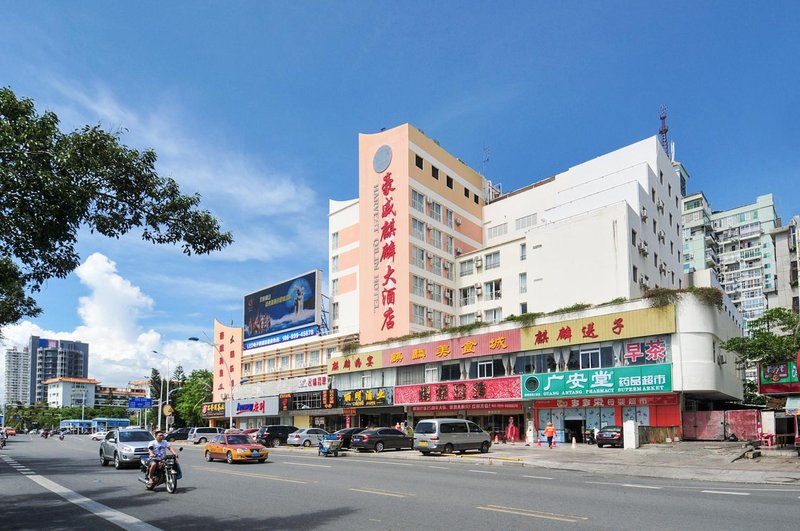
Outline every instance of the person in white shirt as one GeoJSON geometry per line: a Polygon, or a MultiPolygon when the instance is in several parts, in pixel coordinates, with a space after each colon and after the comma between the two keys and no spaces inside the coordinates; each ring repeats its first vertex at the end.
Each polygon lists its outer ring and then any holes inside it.
{"type": "Polygon", "coordinates": [[[165,458],[167,450],[173,455],[177,457],[177,453],[173,449],[170,443],[164,439],[164,431],[157,431],[155,435],[156,439],[152,441],[148,444],[148,453],[150,457],[148,480],[148,485],[152,485],[154,481],[153,479],[155,470],[158,462],[165,458]]]}

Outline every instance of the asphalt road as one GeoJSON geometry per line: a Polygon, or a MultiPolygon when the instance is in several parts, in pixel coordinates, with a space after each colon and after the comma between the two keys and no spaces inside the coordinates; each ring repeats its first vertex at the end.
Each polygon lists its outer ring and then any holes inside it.
{"type": "Polygon", "coordinates": [[[409,460],[394,459],[395,453],[319,457],[314,449],[272,449],[268,463],[205,463],[201,446],[187,446],[180,456],[184,474],[175,494],[168,494],[162,486],[150,493],[138,480],[138,469],[118,470],[99,466],[98,443],[85,436],[67,436],[64,441],[18,435],[0,453],[0,522],[5,529],[246,529],[406,529],[444,530],[531,529],[747,529],[794,530],[800,528],[800,488],[760,485],[749,486],[596,475],[513,466],[482,466],[474,462],[447,462],[432,456],[409,460]]]}

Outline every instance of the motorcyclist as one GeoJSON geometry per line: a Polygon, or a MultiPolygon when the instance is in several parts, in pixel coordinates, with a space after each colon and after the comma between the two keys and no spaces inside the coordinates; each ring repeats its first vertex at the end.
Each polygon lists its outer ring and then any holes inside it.
{"type": "Polygon", "coordinates": [[[164,439],[165,435],[163,431],[157,431],[155,435],[156,439],[152,441],[148,444],[148,453],[150,457],[150,461],[148,469],[148,486],[154,486],[154,477],[156,468],[161,460],[166,456],[166,452],[168,451],[177,458],[178,454],[174,450],[169,442],[164,439]]]}
{"type": "Polygon", "coordinates": [[[6,433],[4,428],[0,428],[0,447],[4,447],[7,437],[6,433]]]}

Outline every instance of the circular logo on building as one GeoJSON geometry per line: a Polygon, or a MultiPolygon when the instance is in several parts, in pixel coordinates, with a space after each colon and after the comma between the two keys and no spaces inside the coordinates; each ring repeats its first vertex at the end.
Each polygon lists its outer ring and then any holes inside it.
{"type": "Polygon", "coordinates": [[[539,379],[535,376],[531,376],[526,380],[524,385],[526,390],[530,392],[535,392],[539,389],[540,385],[539,379]]]}
{"type": "Polygon", "coordinates": [[[380,173],[386,170],[389,166],[391,162],[392,158],[392,152],[391,148],[387,145],[382,145],[376,152],[373,159],[373,168],[376,173],[380,173]]]}

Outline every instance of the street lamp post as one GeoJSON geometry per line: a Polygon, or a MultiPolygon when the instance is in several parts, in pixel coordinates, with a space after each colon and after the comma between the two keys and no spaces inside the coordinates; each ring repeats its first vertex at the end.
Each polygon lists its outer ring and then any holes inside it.
{"type": "MultiPolygon", "coordinates": [[[[229,428],[234,428],[233,421],[233,395],[234,383],[232,377],[230,373],[230,369],[227,362],[224,364],[228,377],[230,384],[230,391],[228,395],[229,408],[229,428]]],[[[206,344],[210,346],[216,351],[216,345],[210,341],[201,339],[197,337],[189,337],[188,341],[199,342],[206,344]]]]}
{"type": "MultiPolygon", "coordinates": [[[[166,384],[166,394],[164,402],[168,402],[168,397],[170,393],[170,367],[169,360],[165,355],[165,360],[167,365],[166,384]]],[[[162,404],[162,397],[164,394],[164,377],[161,380],[161,387],[159,397],[159,403],[162,404]]],[[[161,430],[161,422],[162,412],[159,406],[158,417],[158,430],[161,430]]],[[[152,349],[152,352],[156,354],[161,354],[157,351],[152,349]]],[[[165,425],[166,423],[166,417],[165,420],[165,425]]]]}

